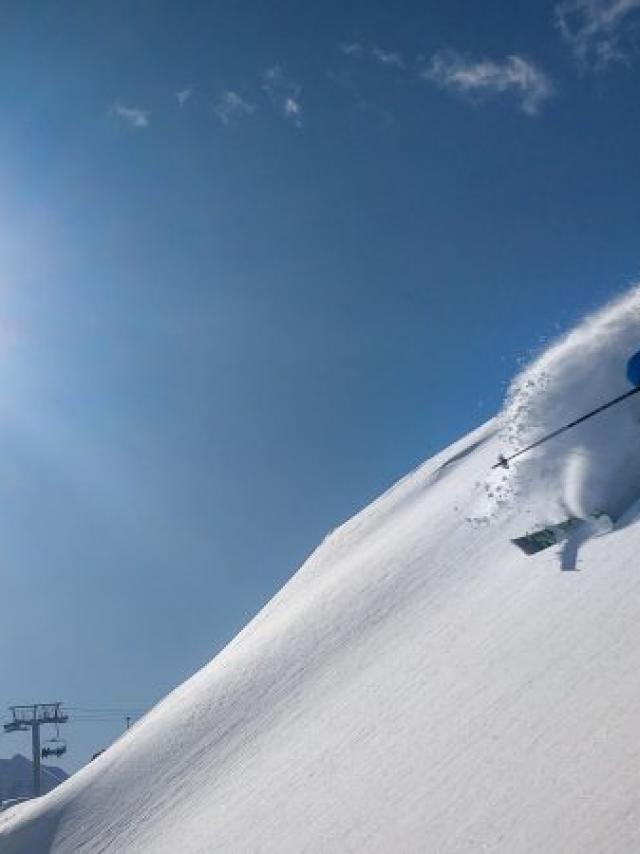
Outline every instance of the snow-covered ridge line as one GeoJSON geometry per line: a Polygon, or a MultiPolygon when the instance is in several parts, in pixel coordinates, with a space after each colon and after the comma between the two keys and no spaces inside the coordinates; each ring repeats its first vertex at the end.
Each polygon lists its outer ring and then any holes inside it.
{"type": "Polygon", "coordinates": [[[634,480],[640,432],[637,410],[621,411],[531,455],[508,471],[486,475],[509,439],[547,429],[614,395],[624,383],[624,362],[640,345],[640,295],[636,289],[559,341],[519,376],[502,417],[502,434],[491,421],[418,468],[330,535],[275,597],[213,661],[168,696],[113,747],[47,797],[0,816],[1,854],[215,854],[219,852],[436,852],[446,854],[488,850],[500,854],[619,854],[640,849],[639,751],[635,749],[640,665],[639,505],[622,516],[616,531],[582,545],[580,573],[562,573],[557,547],[528,559],[509,542],[539,517],[569,511],[569,502],[594,497],[607,504],[638,499],[640,480],[634,480]],[[600,459],[625,463],[613,480],[600,459]]]}

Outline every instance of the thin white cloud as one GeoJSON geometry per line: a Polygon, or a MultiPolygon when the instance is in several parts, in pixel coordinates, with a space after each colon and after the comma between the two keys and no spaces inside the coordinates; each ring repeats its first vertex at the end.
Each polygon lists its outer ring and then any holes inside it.
{"type": "Polygon", "coordinates": [[[298,127],[302,127],[302,115],[301,86],[286,75],[281,67],[277,65],[266,70],[262,76],[262,88],[278,111],[287,118],[291,120],[298,127]]]}
{"type": "Polygon", "coordinates": [[[115,116],[133,129],[144,129],[150,125],[151,111],[136,107],[128,107],[116,102],[110,109],[111,114],[115,116]]]}
{"type": "Polygon", "coordinates": [[[193,91],[192,87],[187,87],[175,93],[176,99],[180,107],[184,106],[191,96],[193,91]]]}
{"type": "Polygon", "coordinates": [[[226,90],[221,95],[213,107],[214,111],[220,120],[225,125],[229,125],[235,119],[252,115],[257,109],[255,105],[242,98],[239,94],[232,90],[226,90]]]}
{"type": "Polygon", "coordinates": [[[363,47],[360,43],[356,42],[349,43],[344,43],[340,45],[340,50],[344,55],[352,57],[359,58],[363,55],[364,51],[363,47]]]}
{"type": "Polygon", "coordinates": [[[569,44],[578,62],[583,70],[591,66],[596,70],[602,70],[614,62],[629,64],[628,48],[625,37],[630,27],[638,25],[638,19],[632,20],[632,13],[640,9],[640,0],[563,0],[555,6],[555,23],[565,41],[569,44]]]}
{"type": "Polygon", "coordinates": [[[284,108],[285,115],[295,121],[301,121],[301,106],[300,102],[292,97],[287,97],[285,101],[284,108]]]}
{"type": "Polygon", "coordinates": [[[395,51],[386,51],[375,45],[371,50],[371,55],[375,60],[383,65],[400,69],[405,69],[405,64],[404,59],[400,53],[395,51]]]}
{"type": "Polygon", "coordinates": [[[521,110],[531,116],[538,114],[543,103],[553,95],[554,88],[550,79],[544,72],[529,61],[517,55],[508,56],[501,62],[489,60],[472,61],[454,51],[444,49],[434,55],[428,68],[423,71],[420,76],[444,89],[478,100],[497,95],[511,95],[516,97],[521,110]]]}
{"type": "Polygon", "coordinates": [[[339,44],[339,49],[344,55],[353,59],[362,59],[365,55],[371,58],[380,64],[389,67],[394,67],[400,69],[405,69],[406,65],[402,54],[396,51],[386,50],[376,45],[369,47],[357,42],[339,44]]]}

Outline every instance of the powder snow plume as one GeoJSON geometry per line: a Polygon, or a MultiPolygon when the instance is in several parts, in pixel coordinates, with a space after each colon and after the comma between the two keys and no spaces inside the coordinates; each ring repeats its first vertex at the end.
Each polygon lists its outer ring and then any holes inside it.
{"type": "MultiPolygon", "coordinates": [[[[567,516],[585,517],[595,512],[604,512],[616,519],[640,496],[640,399],[632,397],[525,455],[513,464],[507,474],[499,469],[485,487],[493,502],[493,513],[513,496],[543,523],[558,521],[567,516]]],[[[639,284],[619,298],[583,320],[570,332],[550,346],[515,378],[510,387],[500,419],[505,454],[510,454],[630,389],[625,373],[628,357],[640,349],[640,288],[639,284]]]]}

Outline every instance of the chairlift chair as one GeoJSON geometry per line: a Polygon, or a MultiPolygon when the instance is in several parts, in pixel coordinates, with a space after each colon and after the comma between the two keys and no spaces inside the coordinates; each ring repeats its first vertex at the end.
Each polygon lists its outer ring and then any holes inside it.
{"type": "Polygon", "coordinates": [[[67,750],[67,745],[65,740],[60,737],[59,732],[59,727],[56,725],[56,736],[47,740],[41,750],[41,758],[45,759],[51,757],[59,758],[65,754],[67,750]]]}

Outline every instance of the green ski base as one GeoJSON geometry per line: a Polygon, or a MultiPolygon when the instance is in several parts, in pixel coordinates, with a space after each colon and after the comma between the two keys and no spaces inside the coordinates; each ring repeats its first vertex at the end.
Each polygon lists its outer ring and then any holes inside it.
{"type": "Polygon", "coordinates": [[[562,522],[511,540],[522,551],[527,555],[532,555],[544,550],[566,540],[577,527],[585,526],[590,536],[600,536],[610,532],[614,526],[612,519],[604,512],[598,511],[585,520],[575,518],[571,518],[562,522]]]}
{"type": "Polygon", "coordinates": [[[571,518],[559,524],[547,527],[531,533],[524,536],[512,539],[511,542],[527,555],[532,555],[540,552],[561,542],[567,538],[571,530],[581,523],[581,520],[571,518]]]}

